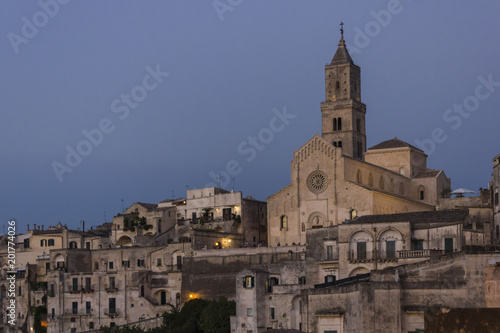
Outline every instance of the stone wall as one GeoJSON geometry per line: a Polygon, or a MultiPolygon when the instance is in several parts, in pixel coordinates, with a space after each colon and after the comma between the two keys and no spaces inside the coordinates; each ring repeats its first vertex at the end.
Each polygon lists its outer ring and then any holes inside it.
{"type": "Polygon", "coordinates": [[[234,300],[236,293],[236,275],[241,271],[249,267],[268,269],[270,265],[277,264],[284,264],[291,261],[304,261],[305,246],[290,246],[288,247],[264,248],[265,247],[218,250],[196,251],[194,255],[184,257],[182,280],[182,284],[181,299],[183,303],[190,299],[190,294],[196,297],[206,299],[217,299],[222,296],[234,300]]]}

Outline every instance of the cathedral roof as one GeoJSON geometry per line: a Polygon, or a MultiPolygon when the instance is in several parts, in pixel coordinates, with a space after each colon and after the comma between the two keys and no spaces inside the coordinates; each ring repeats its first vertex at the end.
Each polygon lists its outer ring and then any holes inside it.
{"type": "Polygon", "coordinates": [[[385,149],[398,148],[406,147],[423,152],[422,150],[408,143],[398,139],[396,136],[394,139],[388,140],[380,143],[368,149],[369,150],[385,149]]]}
{"type": "Polygon", "coordinates": [[[344,40],[342,34],[342,36],[339,42],[338,48],[331,62],[331,65],[334,65],[344,63],[353,63],[352,59],[347,49],[346,44],[344,40]]]}

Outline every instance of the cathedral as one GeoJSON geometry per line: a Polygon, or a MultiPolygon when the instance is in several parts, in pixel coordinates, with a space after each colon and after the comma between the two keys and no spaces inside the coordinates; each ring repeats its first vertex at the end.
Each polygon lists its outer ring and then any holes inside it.
{"type": "Polygon", "coordinates": [[[291,183],[268,198],[268,238],[269,246],[280,246],[305,243],[307,230],[337,225],[363,215],[386,214],[427,211],[435,210],[440,196],[451,188],[451,180],[447,178],[443,170],[428,169],[426,163],[427,156],[422,150],[395,137],[367,149],[365,114],[366,108],[361,99],[361,70],[353,61],[348,51],[341,30],[341,38],[337,49],[329,65],[325,65],[325,101],[321,103],[322,125],[322,136],[316,135],[294,152],[291,164],[291,183]]]}

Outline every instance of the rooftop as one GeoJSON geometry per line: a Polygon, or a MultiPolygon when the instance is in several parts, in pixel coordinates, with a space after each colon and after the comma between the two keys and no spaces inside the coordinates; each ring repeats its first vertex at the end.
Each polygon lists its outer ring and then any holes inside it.
{"type": "Polygon", "coordinates": [[[380,143],[368,149],[369,150],[387,149],[398,148],[404,148],[404,147],[413,149],[418,151],[423,152],[422,150],[414,146],[395,137],[394,139],[388,140],[380,143]]]}

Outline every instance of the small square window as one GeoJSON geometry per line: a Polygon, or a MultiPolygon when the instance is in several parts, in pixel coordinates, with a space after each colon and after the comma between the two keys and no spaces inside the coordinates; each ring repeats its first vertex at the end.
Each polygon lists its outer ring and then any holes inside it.
{"type": "Polygon", "coordinates": [[[108,265],[108,266],[111,271],[114,267],[114,263],[113,262],[109,262],[108,265]]]}
{"type": "Polygon", "coordinates": [[[249,317],[253,316],[253,308],[247,308],[247,316],[249,317]]]}

